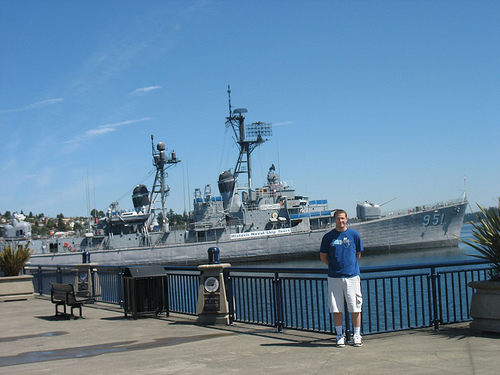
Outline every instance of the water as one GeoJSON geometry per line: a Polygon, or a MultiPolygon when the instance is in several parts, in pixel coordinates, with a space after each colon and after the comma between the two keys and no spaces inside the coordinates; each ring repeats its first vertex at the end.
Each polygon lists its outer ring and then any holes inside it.
{"type": "MultiPolygon", "coordinates": [[[[464,244],[460,243],[458,247],[433,248],[418,250],[377,253],[367,253],[363,255],[359,263],[361,267],[365,267],[388,266],[425,263],[446,262],[477,259],[471,256],[471,254],[479,254],[476,250],[464,244]]],[[[309,259],[289,260],[271,260],[255,262],[231,263],[234,266],[271,267],[310,268],[323,268],[327,266],[319,259],[319,243],[318,245],[318,256],[309,259]]],[[[469,224],[464,224],[460,236],[464,240],[472,237],[472,226],[469,224]]]]}

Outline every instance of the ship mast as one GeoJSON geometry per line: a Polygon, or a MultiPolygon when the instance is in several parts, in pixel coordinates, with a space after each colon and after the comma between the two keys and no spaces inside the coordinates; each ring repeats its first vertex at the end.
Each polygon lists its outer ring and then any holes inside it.
{"type": "Polygon", "coordinates": [[[267,141],[263,136],[272,136],[272,128],[270,123],[259,122],[253,123],[245,129],[245,116],[244,114],[248,112],[246,108],[238,108],[233,110],[231,104],[231,92],[230,87],[228,84],[229,112],[229,118],[227,116],[226,127],[231,127],[235,136],[235,141],[239,147],[239,156],[234,171],[235,180],[237,181],[240,173],[246,173],[248,178],[248,191],[250,198],[252,195],[252,175],[251,154],[256,147],[267,141]],[[246,140],[245,136],[246,136],[252,139],[246,140]]]}
{"type": "Polygon", "coordinates": [[[156,169],[156,173],[151,193],[150,206],[150,211],[158,197],[160,194],[161,202],[161,207],[163,226],[163,230],[168,231],[169,229],[167,223],[166,209],[165,202],[171,187],[165,184],[165,180],[167,175],[166,170],[182,160],[177,159],[175,151],[171,152],[167,160],[166,147],[162,141],[158,143],[155,150],[153,138],[151,134],[152,147],[153,163],[156,169]]]}

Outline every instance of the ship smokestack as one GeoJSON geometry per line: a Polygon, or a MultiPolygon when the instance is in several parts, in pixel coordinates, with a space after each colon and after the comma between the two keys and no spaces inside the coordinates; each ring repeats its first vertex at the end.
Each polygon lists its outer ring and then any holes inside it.
{"type": "Polygon", "coordinates": [[[228,170],[219,175],[218,187],[223,199],[223,206],[226,211],[233,212],[238,211],[241,206],[241,200],[239,196],[236,192],[236,182],[233,174],[228,170]]]}
{"type": "Polygon", "coordinates": [[[134,188],[132,198],[134,207],[136,211],[141,211],[142,207],[150,205],[149,192],[145,185],[141,184],[142,185],[139,185],[134,188]]]}

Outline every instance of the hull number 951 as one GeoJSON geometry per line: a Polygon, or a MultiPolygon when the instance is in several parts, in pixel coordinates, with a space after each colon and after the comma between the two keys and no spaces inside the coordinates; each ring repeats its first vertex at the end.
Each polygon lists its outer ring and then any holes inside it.
{"type": "Polygon", "coordinates": [[[427,226],[431,225],[433,226],[442,225],[444,221],[445,214],[433,213],[435,214],[428,214],[424,216],[423,221],[423,226],[427,226]]]}

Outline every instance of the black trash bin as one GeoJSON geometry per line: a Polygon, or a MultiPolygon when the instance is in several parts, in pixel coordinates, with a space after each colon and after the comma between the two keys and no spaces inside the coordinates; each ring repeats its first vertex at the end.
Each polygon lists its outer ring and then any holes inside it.
{"type": "Polygon", "coordinates": [[[130,313],[135,320],[139,315],[149,315],[153,314],[157,315],[165,312],[167,316],[169,315],[168,296],[168,281],[166,272],[163,266],[159,265],[153,266],[139,266],[126,268],[123,277],[124,312],[126,318],[130,313]]]}

